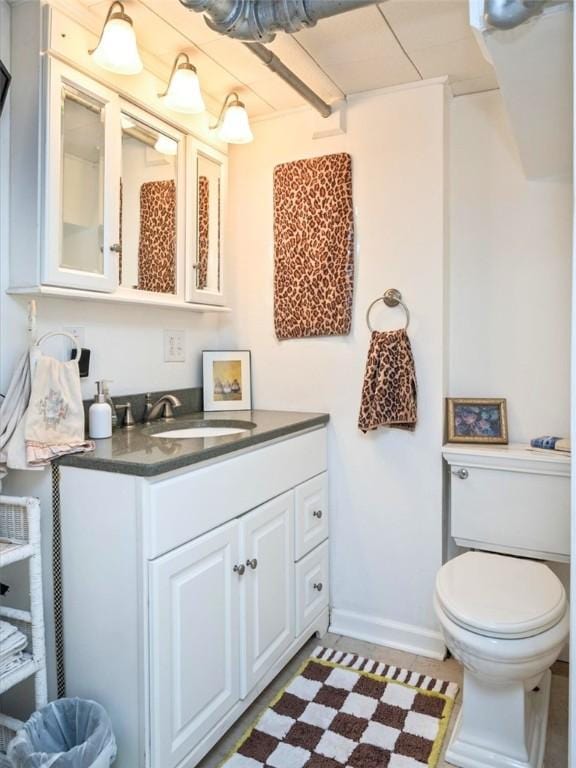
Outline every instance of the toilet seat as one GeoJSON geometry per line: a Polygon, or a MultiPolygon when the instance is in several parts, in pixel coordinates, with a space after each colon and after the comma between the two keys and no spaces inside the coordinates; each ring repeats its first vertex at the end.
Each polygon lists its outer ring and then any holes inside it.
{"type": "Polygon", "coordinates": [[[566,612],[567,601],[564,587],[556,576],[544,563],[482,552],[468,552],[447,562],[438,573],[436,583],[436,595],[441,608],[454,623],[469,631],[489,638],[510,639],[530,638],[544,632],[557,624],[566,612]]]}

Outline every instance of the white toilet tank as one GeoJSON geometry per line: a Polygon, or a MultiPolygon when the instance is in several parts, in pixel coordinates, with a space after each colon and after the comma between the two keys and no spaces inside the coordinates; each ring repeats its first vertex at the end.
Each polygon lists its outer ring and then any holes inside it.
{"type": "Polygon", "coordinates": [[[543,452],[531,450],[525,445],[495,446],[450,445],[443,446],[443,455],[450,473],[450,495],[449,502],[451,535],[457,544],[463,547],[523,556],[551,561],[568,562],[570,551],[570,457],[557,452],[543,452]]]}

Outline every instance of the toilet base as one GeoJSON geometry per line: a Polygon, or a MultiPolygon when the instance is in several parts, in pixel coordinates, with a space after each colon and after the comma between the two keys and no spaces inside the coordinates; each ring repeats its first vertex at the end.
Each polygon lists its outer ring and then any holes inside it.
{"type": "MultiPolygon", "coordinates": [[[[463,710],[459,714],[446,753],[445,761],[459,768],[542,768],[543,764],[546,740],[551,682],[551,673],[548,669],[541,679],[538,690],[526,693],[527,723],[526,743],[529,747],[529,755],[528,760],[520,760],[512,756],[496,751],[487,738],[486,744],[482,745],[475,741],[467,741],[461,732],[463,710]]],[[[463,708],[466,706],[466,681],[463,693],[463,708]]]]}

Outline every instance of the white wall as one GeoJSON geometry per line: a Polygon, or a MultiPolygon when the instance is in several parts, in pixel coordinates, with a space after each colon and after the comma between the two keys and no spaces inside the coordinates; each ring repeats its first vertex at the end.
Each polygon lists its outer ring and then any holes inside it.
{"type": "MultiPolygon", "coordinates": [[[[443,84],[431,83],[418,88],[360,95],[349,100],[346,134],[312,141],[312,112],[306,111],[254,124],[255,142],[231,151],[229,249],[235,265],[229,282],[234,292],[233,319],[238,346],[252,349],[254,402],[256,407],[330,412],[330,444],[334,629],[383,642],[438,654],[441,648],[432,609],[433,583],[442,555],[442,480],[441,463],[444,344],[443,312],[445,240],[445,170],[446,110],[443,84]],[[274,166],[282,162],[346,150],[352,155],[356,233],[356,274],[352,332],[349,336],[277,342],[273,328],[273,291],[272,183],[274,166]],[[419,386],[419,424],[414,434],[384,429],[365,435],[357,429],[358,408],[369,337],[364,315],[369,302],[391,286],[401,290],[412,312],[411,335],[415,354],[419,386]]],[[[373,318],[381,328],[393,328],[404,322],[402,311],[383,308],[373,318]]]]}
{"type": "Polygon", "coordinates": [[[572,205],[572,184],[567,181],[526,180],[504,112],[500,91],[454,98],[451,111],[451,192],[450,211],[451,239],[450,302],[451,318],[449,390],[452,396],[507,397],[511,441],[525,441],[542,434],[568,435],[569,429],[570,375],[570,289],[572,205]]]}

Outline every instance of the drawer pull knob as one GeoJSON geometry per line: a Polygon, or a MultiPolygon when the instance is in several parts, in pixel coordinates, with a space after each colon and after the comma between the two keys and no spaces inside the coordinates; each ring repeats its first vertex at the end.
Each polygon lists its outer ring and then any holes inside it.
{"type": "Polygon", "coordinates": [[[238,573],[239,577],[240,576],[244,575],[246,569],[244,565],[245,564],[235,564],[233,568],[233,572],[238,573]]]}
{"type": "Polygon", "coordinates": [[[313,588],[319,592],[321,592],[323,588],[323,586],[322,582],[318,582],[313,584],[313,588]]]}
{"type": "Polygon", "coordinates": [[[322,510],[314,510],[312,513],[313,516],[320,520],[322,518],[323,514],[322,510]]]}
{"type": "Polygon", "coordinates": [[[256,558],[251,558],[253,559],[248,559],[246,562],[246,566],[247,566],[253,570],[257,569],[258,562],[256,558]]]}
{"type": "Polygon", "coordinates": [[[452,474],[458,477],[463,480],[467,479],[469,476],[469,472],[467,468],[463,467],[456,470],[452,470],[452,474]]]}

